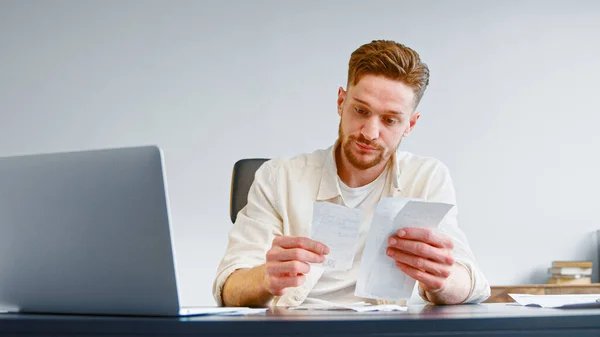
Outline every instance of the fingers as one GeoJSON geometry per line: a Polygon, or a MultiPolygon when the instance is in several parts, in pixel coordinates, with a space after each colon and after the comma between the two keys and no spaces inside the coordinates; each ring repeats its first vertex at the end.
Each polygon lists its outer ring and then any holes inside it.
{"type": "Polygon", "coordinates": [[[324,255],[329,253],[329,248],[322,243],[303,237],[276,236],[273,241],[271,249],[266,254],[266,263],[265,268],[267,287],[270,293],[276,296],[282,296],[286,288],[301,286],[305,281],[305,275],[310,271],[310,267],[309,263],[321,263],[325,260],[324,255]]]}
{"type": "Polygon", "coordinates": [[[324,244],[314,240],[304,237],[280,236],[276,236],[273,241],[273,246],[279,246],[286,249],[295,248],[300,248],[321,255],[325,255],[329,253],[329,248],[324,244]]]}
{"type": "Polygon", "coordinates": [[[454,259],[451,252],[453,245],[451,238],[445,236],[431,231],[428,235],[427,231],[418,231],[417,235],[409,235],[407,230],[406,233],[400,237],[398,236],[391,236],[388,240],[389,247],[405,252],[412,255],[439,262],[448,265],[454,265],[454,259]]]}
{"type": "Polygon", "coordinates": [[[436,276],[415,268],[409,265],[396,261],[396,265],[405,273],[417,281],[420,282],[424,290],[427,291],[439,290],[444,286],[446,278],[436,276]]]}
{"type": "Polygon", "coordinates": [[[416,269],[424,271],[430,274],[444,278],[444,279],[450,276],[452,267],[452,265],[443,264],[438,262],[433,261],[398,250],[394,248],[388,248],[386,252],[388,256],[392,257],[397,262],[404,264],[416,269]]]}
{"type": "Polygon", "coordinates": [[[405,252],[412,255],[435,261],[449,265],[451,265],[454,263],[454,259],[452,255],[448,249],[443,249],[432,246],[426,243],[415,241],[410,240],[406,240],[395,237],[391,237],[388,242],[390,248],[405,252]]]}
{"type": "Polygon", "coordinates": [[[396,266],[409,276],[418,281],[426,291],[438,290],[443,287],[447,278],[450,277],[455,260],[452,254],[454,244],[451,238],[432,229],[422,228],[402,228],[388,239],[389,246],[386,252],[386,254],[394,259],[396,266]]]}
{"type": "Polygon", "coordinates": [[[269,283],[270,293],[275,296],[280,296],[284,295],[286,289],[292,287],[297,287],[301,285],[305,282],[306,276],[302,275],[292,276],[283,277],[273,276],[269,276],[269,283]]]}
{"type": "Polygon", "coordinates": [[[287,261],[283,262],[266,263],[266,268],[267,274],[271,276],[282,276],[280,275],[295,276],[305,274],[310,271],[310,265],[304,262],[298,261],[287,261]]]}
{"type": "Polygon", "coordinates": [[[401,238],[411,240],[427,243],[435,247],[442,248],[453,249],[454,247],[453,240],[448,236],[438,232],[433,229],[429,228],[402,228],[397,231],[396,235],[401,238]]]}
{"type": "Polygon", "coordinates": [[[292,287],[297,287],[303,284],[306,278],[305,276],[310,270],[310,265],[304,262],[298,261],[286,261],[282,262],[267,262],[265,269],[268,281],[268,288],[270,293],[275,296],[282,296],[287,288],[292,287]]]}
{"type": "Polygon", "coordinates": [[[267,252],[266,257],[267,261],[299,261],[311,263],[321,263],[325,260],[324,256],[316,254],[310,251],[304,249],[298,248],[284,249],[279,246],[275,246],[267,252]]]}

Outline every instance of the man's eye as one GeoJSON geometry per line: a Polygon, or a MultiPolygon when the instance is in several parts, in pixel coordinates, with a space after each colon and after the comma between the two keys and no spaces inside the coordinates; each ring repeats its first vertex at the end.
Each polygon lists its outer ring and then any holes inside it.
{"type": "Polygon", "coordinates": [[[398,121],[396,119],[388,118],[384,118],[384,122],[388,125],[395,125],[398,121]]]}
{"type": "Polygon", "coordinates": [[[364,110],[358,107],[355,107],[355,111],[360,114],[366,114],[368,113],[364,110]]]}

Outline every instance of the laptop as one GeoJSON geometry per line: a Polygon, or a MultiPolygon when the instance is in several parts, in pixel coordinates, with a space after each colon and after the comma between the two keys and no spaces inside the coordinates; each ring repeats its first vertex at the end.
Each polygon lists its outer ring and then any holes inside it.
{"type": "Polygon", "coordinates": [[[134,147],[6,157],[0,159],[0,308],[13,312],[113,315],[180,316],[232,311],[232,308],[182,308],[179,300],[169,218],[169,212],[162,150],[155,146],[134,147]]]}

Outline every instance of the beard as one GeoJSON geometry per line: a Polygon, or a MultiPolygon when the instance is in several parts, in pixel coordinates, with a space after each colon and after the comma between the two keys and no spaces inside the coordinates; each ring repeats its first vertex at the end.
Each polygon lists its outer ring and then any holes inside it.
{"type": "MultiPolygon", "coordinates": [[[[383,146],[374,141],[368,141],[361,133],[359,137],[353,136],[346,136],[343,132],[341,126],[341,122],[340,120],[339,131],[339,139],[343,153],[353,167],[360,170],[366,170],[376,166],[383,162],[385,162],[390,158],[392,151],[388,150],[383,146]],[[356,155],[353,149],[353,142],[356,142],[360,144],[374,148],[373,153],[376,154],[374,158],[370,159],[363,159],[356,155]]],[[[401,138],[396,148],[396,149],[400,146],[401,138]]]]}

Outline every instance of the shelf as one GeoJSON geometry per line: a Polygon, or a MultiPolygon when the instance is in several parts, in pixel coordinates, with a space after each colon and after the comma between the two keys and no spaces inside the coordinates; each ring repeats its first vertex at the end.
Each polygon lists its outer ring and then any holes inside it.
{"type": "Polygon", "coordinates": [[[510,293],[516,293],[538,295],[561,294],[600,294],[600,283],[593,283],[591,284],[579,285],[557,284],[530,284],[520,285],[498,286],[491,286],[491,296],[484,303],[491,303],[514,302],[510,296],[507,295],[510,293]]]}

